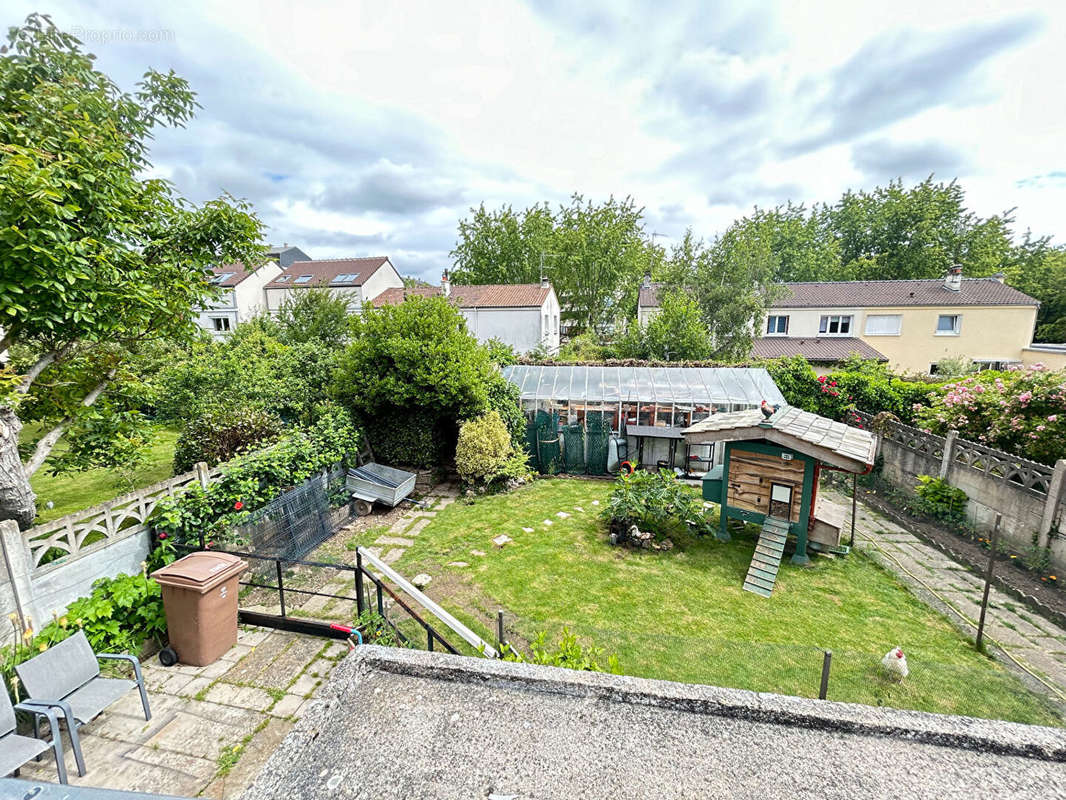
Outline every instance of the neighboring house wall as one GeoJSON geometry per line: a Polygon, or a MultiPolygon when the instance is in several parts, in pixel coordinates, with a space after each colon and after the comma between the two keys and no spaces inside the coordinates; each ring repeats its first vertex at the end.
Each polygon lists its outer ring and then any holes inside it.
{"type": "Polygon", "coordinates": [[[658,315],[661,307],[655,306],[638,306],[638,321],[641,326],[645,325],[658,315]]]}
{"type": "MultiPolygon", "coordinates": [[[[926,372],[942,358],[967,357],[976,361],[1023,362],[1023,352],[1029,345],[1035,323],[1037,310],[1035,306],[932,306],[885,308],[771,308],[768,317],[788,316],[787,335],[791,337],[826,337],[834,334],[820,333],[820,321],[823,316],[852,316],[850,332],[841,334],[859,338],[885,355],[893,369],[906,372],[926,372]],[[867,319],[871,316],[899,316],[899,334],[876,335],[867,334],[867,319]],[[958,334],[937,333],[938,321],[941,315],[959,315],[958,334]]],[[[760,335],[766,335],[765,321],[760,335]]]]}
{"type": "Polygon", "coordinates": [[[264,286],[276,278],[282,271],[281,267],[273,261],[267,261],[235,286],[224,289],[221,297],[201,310],[197,322],[199,326],[210,333],[216,338],[223,338],[228,335],[240,324],[246,322],[263,311],[265,306],[264,286]],[[220,326],[216,320],[225,320],[220,326]]]}
{"type": "Polygon", "coordinates": [[[217,338],[224,338],[237,326],[239,319],[235,290],[231,288],[225,290],[219,299],[213,302],[200,312],[197,322],[199,326],[217,338]]]}
{"type": "Polygon", "coordinates": [[[390,262],[386,262],[373,273],[362,285],[361,301],[357,311],[361,311],[362,303],[372,301],[388,288],[403,288],[404,284],[402,278],[390,262]]]}
{"type": "Polygon", "coordinates": [[[1024,349],[1022,355],[1023,364],[1028,366],[1040,364],[1050,370],[1057,370],[1066,369],[1066,347],[1054,349],[1044,349],[1036,345],[1024,349]]]}

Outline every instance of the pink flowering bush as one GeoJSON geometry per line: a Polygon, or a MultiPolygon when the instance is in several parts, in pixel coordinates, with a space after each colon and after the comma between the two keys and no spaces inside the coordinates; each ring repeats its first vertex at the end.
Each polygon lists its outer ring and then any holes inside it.
{"type": "Polygon", "coordinates": [[[964,438],[1050,465],[1060,458],[1066,457],[1066,371],[1051,372],[1035,367],[1005,372],[985,372],[946,384],[933,394],[930,405],[914,409],[916,424],[923,429],[942,435],[953,429],[964,438]]]}

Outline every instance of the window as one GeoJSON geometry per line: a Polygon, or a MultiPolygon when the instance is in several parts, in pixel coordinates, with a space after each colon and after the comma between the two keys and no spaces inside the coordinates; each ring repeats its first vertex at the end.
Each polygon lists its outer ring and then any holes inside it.
{"type": "Polygon", "coordinates": [[[302,284],[309,283],[313,276],[311,275],[302,275],[297,277],[294,283],[298,284],[302,284]]]}
{"type": "Polygon", "coordinates": [[[879,336],[900,335],[901,329],[901,315],[867,315],[865,321],[865,327],[864,334],[870,336],[879,336]]]}
{"type": "Polygon", "coordinates": [[[550,333],[550,320],[549,315],[545,314],[543,316],[543,335],[546,336],[550,333]]]}
{"type": "Polygon", "coordinates": [[[291,275],[280,275],[276,280],[277,283],[283,283],[287,282],[291,279],[291,275]]]}
{"type": "Polygon", "coordinates": [[[851,331],[852,315],[830,315],[820,317],[819,333],[833,335],[849,335],[851,331]]]}
{"type": "Polygon", "coordinates": [[[961,322],[961,315],[939,315],[937,324],[936,335],[959,335],[961,322]]]}
{"type": "Polygon", "coordinates": [[[223,283],[234,276],[237,273],[231,272],[225,272],[217,275],[210,279],[209,283],[218,285],[223,283]]]}
{"type": "Polygon", "coordinates": [[[769,335],[782,335],[788,333],[788,325],[789,317],[786,315],[775,315],[768,316],[766,333],[769,335]]]}
{"type": "Polygon", "coordinates": [[[220,333],[230,331],[230,321],[228,317],[211,317],[214,331],[220,333]]]}
{"type": "Polygon", "coordinates": [[[553,314],[552,319],[552,331],[554,335],[558,334],[559,321],[559,317],[553,314]]]}
{"type": "Polygon", "coordinates": [[[335,284],[342,283],[354,283],[357,278],[357,274],[340,274],[334,278],[331,282],[335,284]]]}

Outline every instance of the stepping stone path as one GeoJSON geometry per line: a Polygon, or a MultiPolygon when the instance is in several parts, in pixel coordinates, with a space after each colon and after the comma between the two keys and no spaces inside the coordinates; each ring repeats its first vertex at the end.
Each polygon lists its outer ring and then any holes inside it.
{"type": "Polygon", "coordinates": [[[574,510],[579,512],[584,513],[584,508],[579,506],[574,506],[574,510]]]}
{"type": "Polygon", "coordinates": [[[496,546],[501,548],[505,545],[513,540],[505,534],[501,534],[492,540],[496,546]]]}
{"type": "Polygon", "coordinates": [[[568,513],[564,511],[559,511],[556,515],[558,518],[565,519],[570,517],[571,515],[568,513]]]}
{"type": "Polygon", "coordinates": [[[545,519],[542,524],[546,525],[544,526],[549,526],[553,525],[553,521],[549,520],[550,519],[545,519]]]}
{"type": "Polygon", "coordinates": [[[522,530],[527,533],[531,533],[534,532],[534,529],[529,527],[523,527],[522,530]]]}
{"type": "Polygon", "coordinates": [[[596,500],[592,500],[592,505],[596,506],[600,505],[600,501],[596,500]]]}
{"type": "Polygon", "coordinates": [[[422,589],[430,583],[433,577],[425,573],[420,573],[412,579],[413,586],[422,589]]]}
{"type": "Polygon", "coordinates": [[[485,551],[477,550],[478,549],[473,549],[470,551],[472,555],[480,557],[487,555],[485,551]]]}
{"type": "MultiPolygon", "coordinates": [[[[416,538],[432,521],[438,512],[455,501],[458,493],[454,486],[446,483],[436,487],[424,498],[424,502],[432,508],[414,506],[395,521],[383,535],[379,537],[367,551],[379,556],[386,563],[391,565],[400,559],[409,547],[413,546],[416,538]]],[[[426,575],[426,584],[431,580],[431,576],[426,575]]]]}
{"type": "Polygon", "coordinates": [[[451,567],[462,568],[470,566],[467,562],[459,561],[448,562],[447,566],[451,567]]]}

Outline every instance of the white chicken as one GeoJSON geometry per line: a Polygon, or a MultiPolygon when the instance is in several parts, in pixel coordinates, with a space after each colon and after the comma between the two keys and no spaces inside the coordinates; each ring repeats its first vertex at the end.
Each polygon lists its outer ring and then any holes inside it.
{"type": "Polygon", "coordinates": [[[900,681],[908,676],[909,672],[906,657],[901,648],[897,646],[885,654],[881,662],[884,668],[891,674],[896,675],[900,681]]]}

